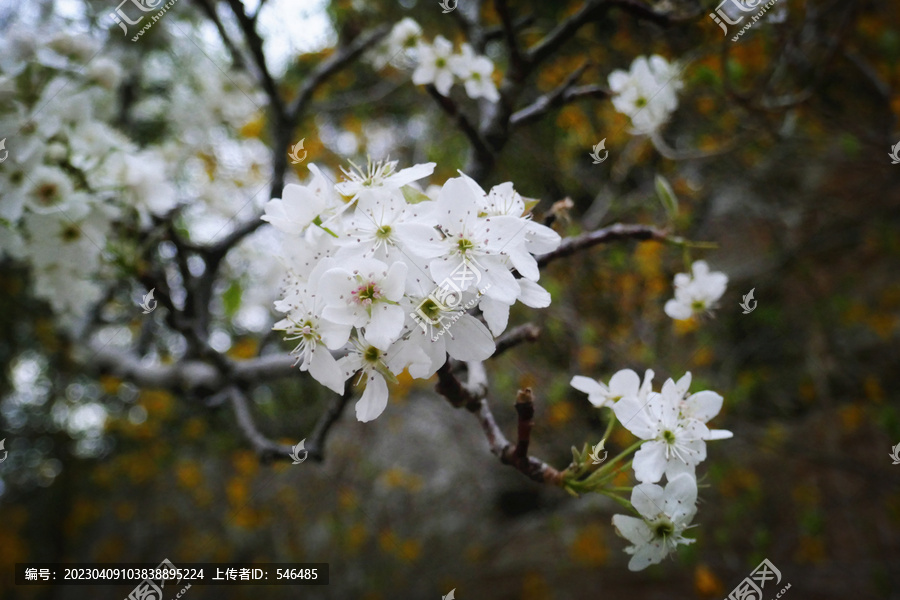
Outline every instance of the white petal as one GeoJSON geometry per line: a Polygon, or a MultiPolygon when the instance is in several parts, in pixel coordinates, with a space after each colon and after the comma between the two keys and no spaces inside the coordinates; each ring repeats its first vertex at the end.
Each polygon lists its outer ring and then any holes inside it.
{"type": "Polygon", "coordinates": [[[464,314],[460,319],[451,325],[449,330],[444,334],[447,351],[454,359],[465,361],[483,361],[490,357],[496,349],[493,338],[487,328],[480,322],[472,316],[464,314]]]}
{"type": "Polygon", "coordinates": [[[612,517],[612,523],[616,529],[617,533],[636,546],[644,545],[654,538],[648,526],[643,520],[635,517],[617,514],[612,517]]]}
{"type": "Polygon", "coordinates": [[[393,342],[397,340],[402,330],[406,314],[404,310],[399,305],[376,304],[372,309],[372,318],[365,326],[365,335],[372,345],[381,350],[387,350],[393,342]]]}
{"type": "Polygon", "coordinates": [[[646,519],[651,520],[657,518],[660,514],[665,513],[666,503],[666,494],[661,486],[651,483],[643,483],[634,487],[632,491],[631,501],[636,510],[646,519]]]}
{"type": "Polygon", "coordinates": [[[706,390],[692,394],[685,402],[683,412],[685,416],[696,419],[704,423],[708,422],[720,412],[723,402],[723,397],[715,392],[706,390]]]}
{"type": "Polygon", "coordinates": [[[312,359],[309,368],[309,372],[318,382],[327,387],[336,393],[343,394],[346,378],[334,357],[328,352],[326,348],[319,346],[312,353],[312,359]]]}
{"type": "Polygon", "coordinates": [[[609,384],[610,394],[614,397],[618,396],[623,398],[631,396],[637,396],[641,384],[639,375],[634,371],[630,369],[623,369],[614,374],[610,380],[609,384]]]}
{"type": "Polygon", "coordinates": [[[693,314],[691,307],[678,302],[677,300],[671,299],[666,302],[664,309],[666,314],[671,318],[677,320],[685,320],[690,319],[693,314]]]}
{"type": "Polygon", "coordinates": [[[666,443],[659,441],[648,441],[641,446],[634,456],[633,465],[636,479],[643,483],[654,483],[659,481],[666,469],[667,462],[665,457],[666,443]]]}
{"type": "Polygon", "coordinates": [[[386,409],[388,398],[388,390],[387,385],[383,377],[377,373],[370,373],[367,378],[366,387],[360,399],[356,404],[356,415],[358,420],[362,422],[368,422],[378,417],[386,409]]]}
{"type": "Polygon", "coordinates": [[[508,322],[510,307],[508,303],[498,301],[493,299],[488,296],[483,296],[480,301],[479,306],[486,321],[493,335],[498,337],[506,329],[508,322]]]}
{"type": "Polygon", "coordinates": [[[540,285],[533,281],[525,279],[519,279],[518,282],[520,289],[520,293],[518,297],[519,302],[531,308],[543,308],[550,305],[552,299],[550,293],[540,285]]]}

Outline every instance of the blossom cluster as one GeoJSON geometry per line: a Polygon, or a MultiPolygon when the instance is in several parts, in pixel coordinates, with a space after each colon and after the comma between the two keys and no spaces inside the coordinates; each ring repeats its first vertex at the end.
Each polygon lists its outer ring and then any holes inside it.
{"type": "Polygon", "coordinates": [[[671,114],[677,109],[678,103],[677,92],[683,87],[677,63],[670,63],[660,56],[654,55],[648,58],[641,56],[634,59],[629,71],[619,70],[613,71],[608,77],[609,87],[613,93],[612,102],[617,111],[628,116],[632,122],[634,133],[651,135],[667,122],[671,114]]]}
{"type": "Polygon", "coordinates": [[[429,378],[451,357],[463,361],[481,361],[495,352],[494,338],[506,329],[510,307],[517,301],[534,308],[548,307],[551,295],[538,284],[539,270],[534,255],[553,251],[562,240],[553,230],[530,219],[526,205],[511,183],[499,184],[487,192],[465,174],[448,180],[429,198],[411,184],[433,172],[434,162],[396,171],[396,160],[370,163],[366,169],[345,170],[346,179],[334,185],[314,164],[308,165],[313,177],[306,185],[287,184],[281,197],[267,202],[263,218],[284,234],[282,257],[287,269],[285,292],[275,307],[287,315],[274,326],[298,343],[292,352],[301,368],[325,386],[341,394],[347,380],[359,371],[367,382],[356,408],[357,419],[366,422],[380,416],[389,401],[387,383],[406,369],[413,378],[429,378]],[[478,305],[485,323],[465,312],[465,307],[478,305]],[[445,326],[437,336],[432,329],[439,323],[445,326]]]}
{"type": "Polygon", "coordinates": [[[706,424],[722,410],[723,398],[718,393],[706,390],[690,394],[691,374],[687,373],[677,381],[668,378],[658,393],[652,389],[653,370],[646,370],[643,382],[634,370],[626,369],[614,374],[607,385],[585,376],[574,376],[570,382],[573,387],[588,394],[588,400],[597,408],[609,408],[618,422],[640,440],[629,451],[636,449],[632,462],[635,478],[641,483],[632,489],[630,505],[637,511],[638,517],[619,515],[612,517],[615,529],[633,545],[625,549],[632,557],[629,563],[629,570],[640,570],[659,562],[681,544],[688,544],[695,541],[683,536],[696,512],[697,489],[696,466],[706,458],[706,441],[730,438],[732,433],[726,430],[710,429],[706,424]],[[668,481],[664,488],[658,484],[664,475],[668,481]]]}
{"type": "Polygon", "coordinates": [[[247,202],[244,191],[265,183],[269,169],[267,148],[257,139],[236,140],[230,133],[246,122],[256,108],[244,92],[234,88],[235,74],[229,79],[192,58],[200,51],[189,41],[174,40],[180,52],[147,51],[136,65],[127,51],[106,48],[101,55],[102,40],[86,34],[40,32],[21,22],[0,41],[0,90],[17,90],[14,96],[0,107],[0,137],[6,146],[0,153],[0,258],[9,257],[30,267],[34,295],[50,304],[59,325],[74,332],[117,275],[112,269],[134,264],[134,240],[126,237],[150,227],[155,219],[179,208],[179,224],[195,241],[203,243],[220,231],[247,202]],[[125,67],[132,72],[131,86],[146,86],[123,120],[119,91],[125,67]],[[168,139],[155,133],[170,127],[180,136],[168,139]],[[178,203],[184,196],[195,200],[188,207],[178,203]],[[196,106],[208,107],[198,114],[196,106]]]}
{"type": "Polygon", "coordinates": [[[473,99],[483,98],[496,103],[500,97],[492,78],[494,66],[491,60],[485,56],[476,54],[470,44],[462,43],[459,53],[455,53],[452,42],[439,35],[430,44],[423,39],[421,27],[413,19],[405,18],[396,24],[384,42],[375,49],[371,58],[373,65],[380,68],[389,63],[398,67],[414,67],[411,80],[417,85],[432,84],[441,95],[447,96],[455,81],[462,83],[468,96],[473,99]]]}

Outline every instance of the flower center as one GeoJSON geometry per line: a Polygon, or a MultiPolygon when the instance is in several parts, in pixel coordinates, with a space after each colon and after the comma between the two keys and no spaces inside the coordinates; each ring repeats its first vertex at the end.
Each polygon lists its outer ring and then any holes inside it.
{"type": "Polygon", "coordinates": [[[669,430],[665,430],[662,435],[665,442],[670,445],[674,444],[676,438],[674,433],[669,430]]]}
{"type": "Polygon", "coordinates": [[[362,305],[367,306],[381,298],[382,294],[378,287],[375,283],[370,282],[351,292],[351,293],[355,298],[356,302],[362,305]]]}
{"type": "Polygon", "coordinates": [[[642,108],[646,106],[648,102],[646,98],[642,97],[640,97],[636,99],[635,104],[637,107],[642,108]]]}
{"type": "Polygon", "coordinates": [[[664,521],[657,524],[654,528],[655,537],[664,539],[673,534],[675,529],[673,524],[667,521],[664,521]]]}
{"type": "Polygon", "coordinates": [[[73,224],[64,228],[61,232],[61,238],[66,242],[71,242],[80,238],[81,237],[81,233],[77,226],[73,224]]]}
{"type": "Polygon", "coordinates": [[[694,300],[691,305],[693,312],[703,312],[706,308],[706,302],[699,300],[694,300]]]}
{"type": "Polygon", "coordinates": [[[379,349],[373,346],[369,346],[364,350],[363,354],[363,358],[366,362],[370,363],[374,363],[378,361],[380,357],[381,353],[379,349]]]}
{"type": "Polygon", "coordinates": [[[482,78],[480,73],[476,72],[472,72],[474,73],[471,73],[471,78],[472,80],[480,82],[482,78]]]}
{"type": "Polygon", "coordinates": [[[437,323],[442,311],[440,306],[431,298],[427,298],[420,304],[419,309],[424,316],[432,323],[437,323]]]}
{"type": "Polygon", "coordinates": [[[447,64],[447,60],[442,57],[438,57],[435,62],[435,66],[438,68],[445,68],[447,64]]]}
{"type": "Polygon", "coordinates": [[[40,203],[46,206],[52,205],[54,203],[58,200],[58,194],[59,190],[57,185],[53,183],[45,183],[38,186],[35,191],[35,195],[40,203]]]}
{"type": "Polygon", "coordinates": [[[387,225],[383,225],[378,228],[375,233],[376,238],[383,240],[387,240],[391,237],[392,230],[391,226],[387,225]]]}
{"type": "Polygon", "coordinates": [[[458,249],[462,255],[475,247],[475,244],[471,241],[467,239],[460,239],[458,242],[458,249]]]}

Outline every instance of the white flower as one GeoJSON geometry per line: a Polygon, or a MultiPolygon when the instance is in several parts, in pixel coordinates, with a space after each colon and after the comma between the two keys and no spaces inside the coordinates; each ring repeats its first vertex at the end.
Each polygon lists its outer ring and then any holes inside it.
{"type": "Polygon", "coordinates": [[[408,266],[402,262],[395,262],[389,267],[384,263],[374,259],[356,258],[345,262],[346,267],[335,267],[324,273],[319,284],[319,292],[324,298],[323,318],[337,323],[364,328],[367,339],[375,346],[384,350],[399,337],[405,318],[405,312],[398,304],[403,295],[408,266]]]}
{"type": "Polygon", "coordinates": [[[612,101],[617,111],[630,117],[636,133],[651,134],[665,123],[678,104],[676,91],[682,87],[682,83],[678,78],[678,66],[669,64],[664,58],[654,55],[648,60],[645,56],[638,57],[633,61],[630,71],[617,70],[609,75],[609,85],[614,94],[612,101]]]}
{"type": "Polygon", "coordinates": [[[136,155],[125,155],[124,160],[124,166],[121,183],[130,193],[144,225],[149,225],[149,215],[163,215],[174,207],[177,203],[176,192],[173,186],[166,181],[166,165],[161,155],[153,151],[143,151],[136,155]]]}
{"type": "Polygon", "coordinates": [[[453,84],[454,76],[450,66],[453,50],[453,46],[451,42],[442,36],[437,36],[431,45],[422,43],[419,47],[419,64],[413,73],[412,78],[413,83],[417,85],[433,84],[441,95],[447,96],[453,84]]]}
{"type": "Polygon", "coordinates": [[[653,564],[659,563],[670,553],[674,552],[679,544],[686,545],[696,541],[683,536],[696,512],[697,488],[695,479],[685,473],[670,480],[664,490],[659,485],[647,483],[636,486],[632,491],[631,502],[642,518],[614,514],[612,522],[618,533],[633,544],[624,550],[632,556],[627,567],[632,571],[639,571],[653,564]]]}
{"type": "Polygon", "coordinates": [[[98,57],[88,65],[86,72],[88,79],[109,90],[113,90],[121,80],[122,70],[117,61],[106,57],[98,57]]]}
{"type": "Polygon", "coordinates": [[[473,99],[482,97],[492,102],[499,102],[500,96],[493,82],[492,77],[494,66],[490,59],[485,56],[476,55],[469,44],[463,44],[461,54],[455,55],[450,58],[450,67],[454,74],[463,82],[467,95],[473,99]]]}
{"type": "Polygon", "coordinates": [[[457,283],[460,290],[464,291],[474,286],[485,289],[488,296],[508,304],[514,303],[520,289],[504,260],[507,249],[523,243],[525,226],[522,219],[504,216],[494,217],[479,217],[480,208],[478,198],[464,178],[453,178],[446,182],[440,193],[432,214],[441,227],[442,234],[435,230],[425,234],[410,232],[406,248],[422,257],[431,260],[428,266],[435,283],[450,279],[457,280],[462,269],[471,273],[468,280],[457,283]]]}
{"type": "Polygon", "coordinates": [[[709,438],[709,431],[705,424],[695,419],[684,417],[681,412],[681,402],[683,397],[679,397],[675,385],[663,386],[662,393],[651,393],[645,404],[636,396],[625,397],[614,404],[612,409],[623,426],[645,442],[634,456],[633,463],[636,478],[641,482],[652,483],[659,481],[664,473],[669,480],[681,473],[694,474],[695,467],[706,458],[706,446],[704,440],[709,438]]]}
{"type": "Polygon", "coordinates": [[[73,185],[67,174],[58,168],[43,166],[39,166],[27,176],[28,183],[25,198],[25,205],[34,212],[45,214],[54,213],[69,206],[73,192],[73,185]]]}
{"type": "Polygon", "coordinates": [[[339,359],[338,363],[343,372],[345,380],[361,369],[366,381],[366,387],[356,406],[356,414],[358,421],[367,422],[375,419],[386,409],[388,398],[388,390],[385,375],[392,377],[386,362],[387,353],[371,343],[365,336],[362,340],[354,339],[352,346],[347,356],[339,359]]]}
{"type": "Polygon", "coordinates": [[[435,163],[418,164],[395,172],[397,161],[384,160],[384,161],[369,162],[365,171],[351,162],[353,170],[341,169],[348,180],[334,186],[335,190],[342,195],[356,199],[364,195],[375,196],[381,192],[399,191],[403,186],[429,175],[434,171],[435,163]]]}
{"type": "Polygon", "coordinates": [[[588,394],[588,399],[596,408],[608,407],[612,408],[614,404],[624,398],[635,398],[642,406],[646,401],[651,389],[654,372],[648,369],[645,373],[643,386],[637,373],[630,369],[623,369],[614,374],[611,378],[608,387],[602,383],[590,378],[582,376],[574,376],[570,383],[572,387],[588,394]]]}
{"type": "Polygon", "coordinates": [[[422,30],[419,24],[407,16],[395,25],[383,43],[379,45],[371,55],[371,59],[374,67],[380,69],[389,63],[401,67],[406,65],[413,57],[420,43],[422,30]]]}
{"type": "Polygon", "coordinates": [[[724,293],[729,279],[723,272],[710,272],[708,265],[705,261],[699,260],[692,264],[692,276],[681,272],[674,277],[675,293],[675,298],[667,301],[664,309],[667,315],[676,320],[684,320],[689,319],[696,313],[703,313],[712,309],[724,293]]]}
{"type": "MultiPolygon", "coordinates": [[[[692,376],[689,371],[676,383],[670,379],[666,381],[663,387],[664,391],[667,386],[672,386],[676,388],[670,392],[675,396],[682,399],[680,403],[680,413],[682,417],[697,420],[705,424],[719,413],[723,404],[723,397],[714,391],[707,390],[698,392],[691,395],[687,395],[690,385],[692,376]]],[[[710,429],[707,440],[727,439],[733,437],[733,432],[726,430],[718,430],[710,429]]]]}
{"type": "Polygon", "coordinates": [[[309,167],[314,174],[313,180],[307,185],[287,184],[284,189],[281,199],[272,199],[264,205],[265,214],[262,219],[272,224],[276,229],[292,235],[301,235],[312,225],[322,226],[325,219],[333,213],[336,205],[331,186],[327,182],[319,170],[312,163],[309,167]]]}

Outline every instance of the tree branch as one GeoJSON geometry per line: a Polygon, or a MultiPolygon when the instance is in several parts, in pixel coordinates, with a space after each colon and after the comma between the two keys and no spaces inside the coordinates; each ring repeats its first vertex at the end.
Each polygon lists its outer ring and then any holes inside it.
{"type": "Polygon", "coordinates": [[[455,102],[448,97],[441,95],[434,86],[429,84],[425,87],[427,91],[438,104],[454,121],[457,127],[464,133],[471,143],[476,154],[477,160],[487,159],[489,161],[493,160],[494,151],[489,146],[487,142],[478,130],[459,109],[455,102]]]}
{"type": "Polygon", "coordinates": [[[590,85],[577,87],[573,86],[590,64],[584,63],[559,86],[550,92],[539,97],[530,105],[512,114],[509,121],[511,126],[517,126],[532,122],[552,109],[572,102],[581,98],[592,97],[605,98],[611,95],[610,90],[598,85],[590,85]]]}
{"type": "Polygon", "coordinates": [[[262,462],[269,463],[277,459],[285,460],[290,459],[293,447],[277,443],[264,436],[257,428],[252,416],[246,395],[236,386],[230,386],[227,390],[238,425],[244,436],[250,443],[262,462]]]}
{"type": "Polygon", "coordinates": [[[559,247],[554,251],[537,257],[538,264],[541,268],[553,260],[571,255],[581,250],[600,244],[626,239],[633,239],[643,241],[653,240],[663,242],[685,243],[684,239],[677,237],[670,236],[666,231],[653,226],[626,224],[619,223],[594,231],[577,236],[563,239],[559,247]]]}
{"type": "Polygon", "coordinates": [[[448,361],[437,371],[438,381],[435,387],[436,391],[443,396],[456,408],[463,407],[476,415],[487,439],[491,452],[499,458],[502,463],[512,466],[535,482],[562,486],[562,476],[561,472],[527,453],[534,414],[533,397],[530,389],[520,391],[516,405],[519,422],[517,443],[514,447],[507,439],[499,428],[486,400],[487,385],[485,372],[482,363],[467,363],[470,373],[469,381],[465,386],[452,373],[448,361]]]}

